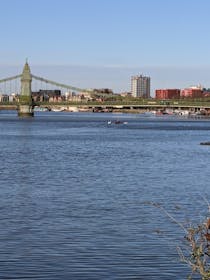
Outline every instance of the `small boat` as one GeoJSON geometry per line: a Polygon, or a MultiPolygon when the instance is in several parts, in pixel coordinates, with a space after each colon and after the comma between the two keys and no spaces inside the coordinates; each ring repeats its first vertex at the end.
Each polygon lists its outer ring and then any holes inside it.
{"type": "Polygon", "coordinates": [[[119,120],[117,120],[113,123],[118,124],[122,124],[123,122],[119,120]]]}
{"type": "Polygon", "coordinates": [[[35,106],[34,109],[35,112],[42,112],[49,111],[48,108],[44,107],[35,106]]]}
{"type": "Polygon", "coordinates": [[[116,124],[128,124],[128,122],[126,121],[115,120],[113,123],[111,120],[108,120],[107,123],[109,125],[113,124],[111,123],[116,124]]]}
{"type": "Polygon", "coordinates": [[[125,121],[116,120],[115,123],[116,124],[127,124],[129,122],[125,121]]]}
{"type": "Polygon", "coordinates": [[[62,108],[51,108],[51,111],[56,112],[61,112],[65,110],[62,108]]]}

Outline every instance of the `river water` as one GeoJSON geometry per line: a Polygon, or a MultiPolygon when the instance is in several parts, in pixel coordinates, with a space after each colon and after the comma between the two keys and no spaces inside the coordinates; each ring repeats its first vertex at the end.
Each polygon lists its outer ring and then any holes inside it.
{"type": "Polygon", "coordinates": [[[0,279],[46,279],[50,280],[71,279],[103,279],[159,279],[163,280],[186,279],[190,269],[180,261],[176,248],[183,245],[184,233],[180,227],[166,216],[160,209],[150,205],[150,202],[160,203],[177,220],[184,223],[190,222],[195,223],[201,222],[207,213],[207,205],[206,200],[210,200],[209,189],[209,164],[210,146],[202,146],[199,142],[210,141],[210,120],[180,118],[174,117],[153,117],[145,115],[49,112],[37,113],[33,119],[19,119],[15,113],[0,111],[0,269],[0,279]],[[107,125],[108,120],[119,120],[125,123],[107,125]]]}

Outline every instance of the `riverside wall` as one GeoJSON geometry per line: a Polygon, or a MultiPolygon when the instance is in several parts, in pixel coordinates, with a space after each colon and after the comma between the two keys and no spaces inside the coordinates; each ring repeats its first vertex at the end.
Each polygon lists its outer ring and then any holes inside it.
{"type": "MultiPolygon", "coordinates": [[[[88,112],[112,112],[135,113],[141,113],[153,111],[161,111],[163,112],[167,110],[175,111],[176,110],[185,110],[191,112],[197,112],[202,110],[206,112],[206,114],[210,115],[210,104],[209,106],[205,106],[171,105],[109,105],[101,104],[103,105],[93,104],[89,105],[85,104],[76,104],[72,105],[58,104],[48,104],[44,103],[46,104],[40,104],[36,106],[43,108],[47,108],[48,110],[63,111],[77,112],[78,111],[83,112],[81,111],[88,112]]],[[[0,104],[0,110],[18,110],[18,105],[16,104],[0,104]]]]}

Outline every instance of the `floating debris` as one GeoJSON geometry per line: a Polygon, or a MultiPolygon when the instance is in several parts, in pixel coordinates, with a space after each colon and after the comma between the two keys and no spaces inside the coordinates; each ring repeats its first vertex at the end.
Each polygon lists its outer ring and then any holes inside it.
{"type": "Polygon", "coordinates": [[[210,145],[210,141],[208,142],[201,142],[200,145],[210,145]]]}

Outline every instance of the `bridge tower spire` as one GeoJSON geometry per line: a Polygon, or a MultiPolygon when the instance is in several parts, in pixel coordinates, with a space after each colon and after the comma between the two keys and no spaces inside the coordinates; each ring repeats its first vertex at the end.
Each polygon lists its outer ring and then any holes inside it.
{"type": "Polygon", "coordinates": [[[21,90],[19,104],[18,111],[18,115],[21,117],[29,117],[33,116],[32,95],[31,97],[31,87],[32,77],[29,65],[27,61],[28,60],[26,60],[21,77],[21,90]]]}

